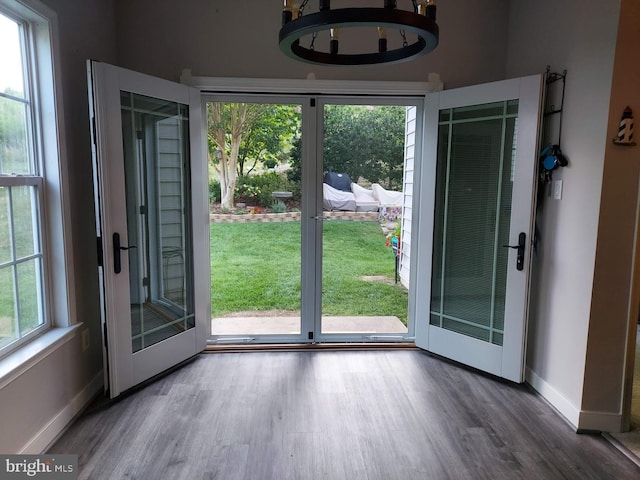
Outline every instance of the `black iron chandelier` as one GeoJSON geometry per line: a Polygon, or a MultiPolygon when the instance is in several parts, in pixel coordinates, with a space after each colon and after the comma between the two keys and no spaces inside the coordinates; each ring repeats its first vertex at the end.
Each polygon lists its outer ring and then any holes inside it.
{"type": "Polygon", "coordinates": [[[384,0],[382,7],[358,7],[331,9],[330,0],[319,0],[318,12],[306,14],[305,9],[309,0],[303,0],[299,5],[292,0],[284,0],[284,8],[282,14],[282,27],[279,34],[280,49],[289,57],[310,63],[329,65],[362,65],[403,62],[430,52],[436,48],[439,38],[439,30],[436,20],[436,0],[412,0],[413,11],[398,9],[396,0],[384,0]],[[377,46],[373,40],[371,51],[366,53],[340,53],[340,29],[352,27],[375,27],[377,31],[377,46]],[[400,43],[389,48],[387,30],[398,30],[400,37],[400,43]],[[323,42],[317,38],[319,33],[329,31],[328,49],[322,50],[317,44],[323,42]],[[303,46],[301,40],[306,35],[309,39],[308,46],[303,46]]]}

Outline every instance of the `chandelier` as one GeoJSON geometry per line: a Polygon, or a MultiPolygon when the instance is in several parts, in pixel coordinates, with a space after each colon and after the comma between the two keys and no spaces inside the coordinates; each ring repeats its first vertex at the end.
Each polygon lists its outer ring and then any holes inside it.
{"type": "MultiPolygon", "coordinates": [[[[288,57],[310,63],[329,65],[362,65],[403,62],[430,52],[438,46],[439,30],[436,20],[436,0],[412,0],[413,11],[398,9],[396,0],[384,0],[381,7],[359,7],[331,9],[330,0],[319,0],[318,12],[309,13],[305,11],[309,0],[303,0],[299,5],[292,0],[284,0],[284,8],[282,14],[282,27],[279,33],[279,47],[288,57]],[[371,36],[371,48],[363,53],[341,52],[340,39],[340,30],[354,27],[369,27],[375,34],[371,36]],[[392,46],[388,40],[388,31],[397,31],[399,38],[392,46]]],[[[360,35],[360,42],[366,42],[366,35],[360,35]]]]}

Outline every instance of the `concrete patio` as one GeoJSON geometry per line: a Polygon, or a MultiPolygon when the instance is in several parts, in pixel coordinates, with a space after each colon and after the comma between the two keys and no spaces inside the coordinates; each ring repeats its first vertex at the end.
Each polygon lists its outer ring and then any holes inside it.
{"type": "MultiPolygon", "coordinates": [[[[212,335],[266,335],[270,334],[287,335],[300,333],[300,319],[299,315],[276,314],[272,315],[262,315],[263,312],[257,312],[252,316],[243,311],[244,316],[237,315],[213,318],[211,323],[212,335]]],[[[407,333],[407,328],[396,316],[322,316],[322,333],[362,334],[369,333],[407,333]]]]}

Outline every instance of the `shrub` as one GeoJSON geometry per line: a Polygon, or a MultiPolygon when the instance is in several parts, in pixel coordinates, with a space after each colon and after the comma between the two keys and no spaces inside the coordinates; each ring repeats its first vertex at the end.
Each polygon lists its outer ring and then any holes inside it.
{"type": "Polygon", "coordinates": [[[286,212],[286,205],[280,200],[274,200],[272,204],[271,209],[273,213],[282,213],[286,212]]]}
{"type": "Polygon", "coordinates": [[[274,200],[272,194],[275,191],[292,191],[295,199],[297,193],[299,197],[299,188],[294,189],[294,185],[290,182],[281,174],[274,172],[269,172],[261,175],[251,176],[244,176],[239,178],[236,189],[236,194],[244,198],[249,198],[262,207],[272,206],[274,200]],[[252,196],[244,195],[249,193],[253,194],[252,196]],[[241,187],[240,192],[237,188],[241,187]]]}
{"type": "Polygon", "coordinates": [[[211,179],[209,181],[209,200],[210,204],[219,202],[221,199],[221,189],[220,184],[217,180],[211,179]]]}

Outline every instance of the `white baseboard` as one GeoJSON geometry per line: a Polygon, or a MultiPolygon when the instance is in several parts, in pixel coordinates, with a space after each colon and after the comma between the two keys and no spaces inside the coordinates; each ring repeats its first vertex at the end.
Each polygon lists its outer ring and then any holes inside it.
{"type": "Polygon", "coordinates": [[[68,405],[59,412],[35,435],[28,441],[18,453],[23,454],[42,454],[69,424],[95,396],[102,390],[104,383],[104,379],[102,369],[72,400],[68,405]]]}
{"type": "Polygon", "coordinates": [[[543,380],[530,369],[526,367],[526,381],[544,398],[578,431],[596,431],[616,433],[621,431],[622,421],[622,414],[618,412],[613,413],[609,412],[591,411],[582,410],[576,407],[554,388],[543,380]]]}
{"type": "Polygon", "coordinates": [[[528,366],[525,370],[525,377],[527,382],[544,398],[577,430],[579,427],[581,411],[553,387],[546,382],[535,373],[528,366]]]}
{"type": "Polygon", "coordinates": [[[620,413],[599,412],[589,411],[580,411],[580,417],[578,426],[580,430],[591,431],[597,431],[615,433],[621,432],[622,422],[622,414],[620,413]]]}

